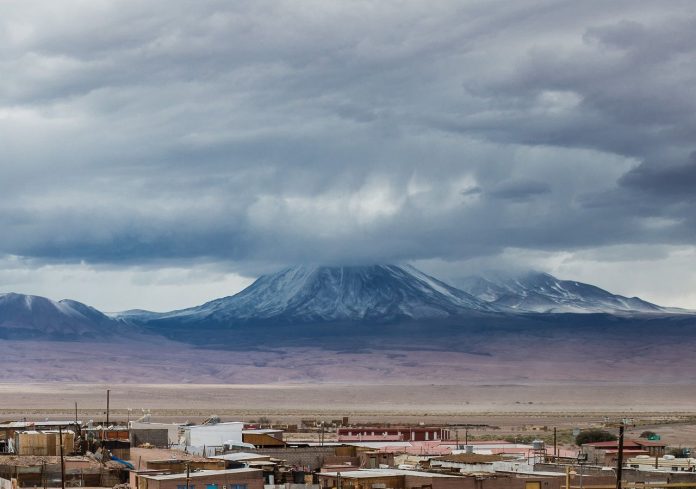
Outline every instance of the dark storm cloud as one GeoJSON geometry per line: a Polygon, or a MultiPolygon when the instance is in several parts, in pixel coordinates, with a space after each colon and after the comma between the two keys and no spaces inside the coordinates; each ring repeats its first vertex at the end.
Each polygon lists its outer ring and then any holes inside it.
{"type": "Polygon", "coordinates": [[[496,198],[514,200],[525,200],[533,196],[545,194],[550,192],[551,188],[549,184],[544,182],[525,180],[514,180],[512,181],[504,181],[497,185],[489,191],[490,195],[496,198]]]}
{"type": "Polygon", "coordinates": [[[666,164],[644,163],[624,175],[619,182],[622,186],[635,191],[645,192],[646,196],[658,195],[670,200],[679,202],[686,201],[693,201],[696,197],[696,152],[691,154],[687,161],[680,164],[666,164]]]}
{"type": "Polygon", "coordinates": [[[436,258],[458,259],[495,254],[508,247],[542,250],[568,250],[613,244],[691,244],[695,222],[686,210],[693,197],[696,102],[692,88],[696,79],[696,16],[690,2],[437,2],[255,2],[179,1],[136,3],[70,2],[4,2],[0,7],[0,165],[0,253],[38,259],[103,263],[146,263],[157,260],[267,264],[300,261],[364,262],[436,258]]]}

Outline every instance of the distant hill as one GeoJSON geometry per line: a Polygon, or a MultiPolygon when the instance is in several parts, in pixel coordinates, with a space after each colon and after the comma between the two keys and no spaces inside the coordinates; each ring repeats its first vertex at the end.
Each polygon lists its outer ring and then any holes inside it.
{"type": "Polygon", "coordinates": [[[560,318],[554,317],[561,313],[579,316],[589,313],[606,315],[595,320],[596,325],[618,314],[625,317],[673,315],[676,311],[658,306],[642,300],[615,295],[592,285],[558,279],[545,273],[530,273],[512,278],[468,277],[456,288],[409,266],[385,265],[365,266],[296,266],[263,276],[238,294],[214,300],[196,307],[163,313],[134,310],[108,315],[82,303],[70,300],[55,301],[42,297],[10,293],[0,295],[0,339],[22,339],[31,338],[73,340],[116,337],[138,331],[165,336],[173,340],[206,344],[214,343],[260,345],[278,338],[319,341],[338,334],[346,345],[355,345],[358,340],[399,336],[406,342],[426,340],[431,343],[447,343],[446,335],[459,334],[465,326],[479,336],[504,328],[520,328],[530,332],[547,324],[563,325],[586,323],[584,319],[560,318]]]}
{"type": "Polygon", "coordinates": [[[593,285],[567,280],[560,280],[547,273],[528,272],[517,276],[508,276],[499,273],[486,276],[471,276],[457,282],[462,290],[500,310],[543,313],[652,313],[677,312],[677,310],[665,308],[648,302],[636,297],[630,298],[614,294],[593,285]]]}
{"type": "Polygon", "coordinates": [[[11,293],[0,294],[0,339],[28,339],[33,338],[47,340],[56,339],[73,341],[117,336],[120,330],[129,331],[131,327],[116,319],[111,318],[94,308],[72,300],[53,301],[44,297],[11,293]]]}
{"type": "Polygon", "coordinates": [[[574,380],[679,382],[691,364],[673,360],[696,358],[696,313],[663,308],[638,299],[618,296],[588,284],[559,280],[547,274],[530,273],[513,279],[469,278],[459,289],[408,266],[376,265],[368,266],[296,266],[262,277],[240,293],[186,309],[164,313],[133,310],[108,316],[80,302],[16,294],[0,294],[0,358],[5,359],[0,379],[30,381],[46,380],[147,382],[325,382],[370,379],[380,382],[524,382],[574,380]]]}

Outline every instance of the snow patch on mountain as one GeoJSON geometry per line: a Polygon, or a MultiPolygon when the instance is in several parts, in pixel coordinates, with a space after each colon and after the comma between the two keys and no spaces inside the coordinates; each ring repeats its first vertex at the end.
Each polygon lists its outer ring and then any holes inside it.
{"type": "Polygon", "coordinates": [[[669,309],[664,308],[635,297],[630,298],[614,294],[595,286],[575,281],[561,280],[547,273],[531,272],[511,277],[499,272],[490,272],[485,275],[470,276],[458,281],[457,285],[469,294],[498,308],[511,311],[545,313],[648,313],[675,312],[669,309]]]}
{"type": "Polygon", "coordinates": [[[73,337],[77,338],[86,336],[95,337],[112,334],[115,330],[123,325],[120,321],[110,318],[96,309],[79,302],[71,300],[54,301],[44,297],[12,293],[0,294],[0,337],[47,336],[73,337]]]}
{"type": "Polygon", "coordinates": [[[403,267],[394,265],[374,265],[369,266],[297,266],[287,268],[277,273],[262,276],[250,286],[234,296],[218,299],[196,307],[158,315],[157,320],[176,319],[186,321],[209,320],[228,323],[250,320],[274,320],[282,322],[361,321],[367,320],[390,321],[402,319],[446,318],[473,312],[493,312],[496,308],[465,292],[448,285],[410,266],[403,267]]]}

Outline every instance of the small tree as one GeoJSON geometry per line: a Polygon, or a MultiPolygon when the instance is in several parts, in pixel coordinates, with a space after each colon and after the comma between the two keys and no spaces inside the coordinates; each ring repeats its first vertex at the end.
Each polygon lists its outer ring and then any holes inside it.
{"type": "Polygon", "coordinates": [[[576,437],[575,441],[576,445],[580,446],[584,444],[589,443],[608,441],[613,441],[617,440],[617,437],[611,433],[603,430],[594,429],[592,430],[585,430],[580,432],[576,437]]]}
{"type": "Polygon", "coordinates": [[[687,458],[689,457],[689,453],[687,449],[681,448],[671,448],[668,452],[668,454],[672,455],[676,458],[687,458]]]}
{"type": "Polygon", "coordinates": [[[642,438],[648,438],[657,436],[657,433],[656,433],[652,431],[643,431],[640,435],[639,437],[642,438]]]}

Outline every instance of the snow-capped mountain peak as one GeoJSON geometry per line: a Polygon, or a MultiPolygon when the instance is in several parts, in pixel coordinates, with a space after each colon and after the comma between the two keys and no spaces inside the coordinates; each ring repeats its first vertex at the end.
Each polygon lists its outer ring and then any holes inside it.
{"type": "Polygon", "coordinates": [[[467,277],[457,282],[462,289],[481,300],[502,309],[523,312],[556,313],[617,313],[621,312],[644,313],[664,312],[668,310],[635,297],[631,298],[613,294],[596,286],[575,281],[561,280],[547,273],[531,272],[513,276],[493,272],[486,274],[467,277]]]}
{"type": "Polygon", "coordinates": [[[116,326],[120,326],[119,322],[106,316],[98,310],[77,301],[67,300],[55,301],[44,297],[14,293],[0,294],[0,337],[10,338],[32,336],[49,338],[54,337],[76,338],[88,336],[93,337],[111,334],[116,326]]]}
{"type": "Polygon", "coordinates": [[[456,316],[473,311],[495,311],[494,307],[460,290],[446,284],[410,266],[384,265],[354,266],[317,266],[289,267],[277,273],[262,276],[246,289],[233,296],[215,300],[197,307],[160,315],[158,319],[172,319],[191,320],[204,318],[218,322],[227,322],[257,320],[284,322],[357,321],[390,321],[402,319],[443,318],[456,316]]]}

